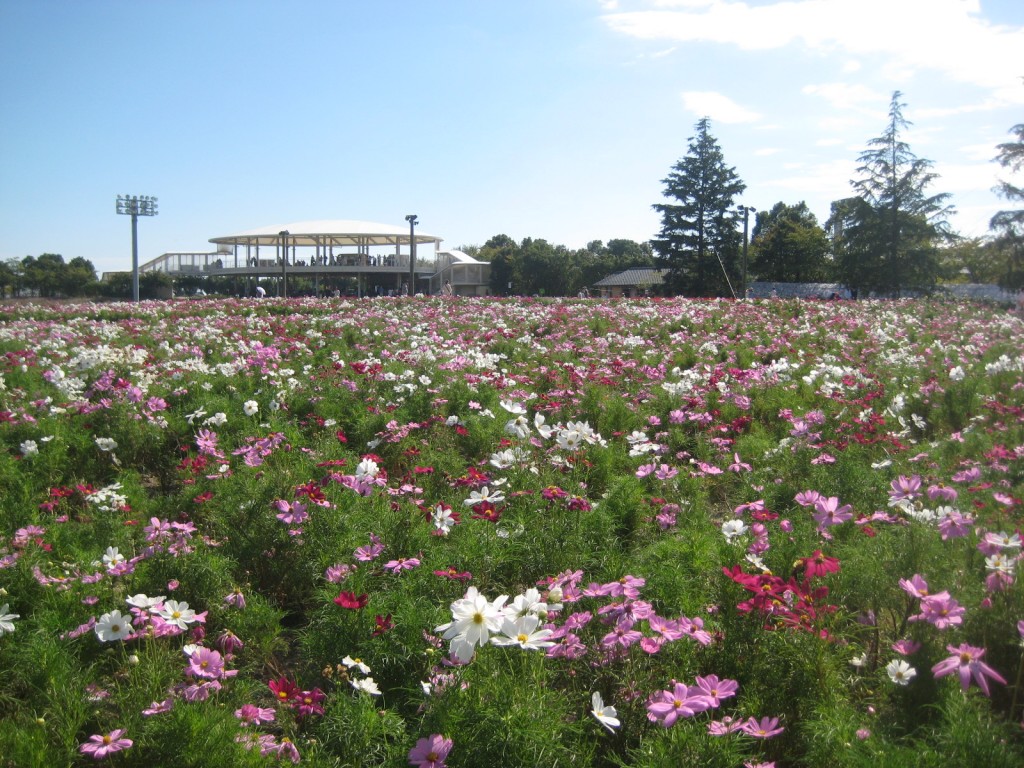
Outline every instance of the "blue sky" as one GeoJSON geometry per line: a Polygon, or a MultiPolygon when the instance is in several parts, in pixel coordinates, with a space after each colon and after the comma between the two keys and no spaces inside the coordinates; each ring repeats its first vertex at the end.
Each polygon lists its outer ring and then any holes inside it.
{"type": "Polygon", "coordinates": [[[849,195],[859,153],[884,129],[890,96],[900,89],[912,126],[904,136],[917,156],[931,160],[940,177],[930,191],[952,193],[955,230],[982,236],[992,213],[1007,205],[990,191],[1000,177],[1016,181],[991,160],[1013,125],[1024,121],[1024,4],[1016,0],[617,0],[265,1],[0,0],[0,260],[50,252],[89,258],[99,271],[131,268],[130,219],[114,213],[117,194],[156,195],[161,212],[139,223],[140,261],[171,251],[212,251],[209,239],[260,227],[317,219],[355,219],[404,225],[405,214],[418,214],[420,231],[444,237],[444,247],[483,243],[497,233],[582,248],[590,239],[650,239],[660,225],[651,205],[662,201],[663,178],[686,151],[696,121],[706,115],[726,159],[748,186],[741,203],[760,209],[804,200],[823,224],[831,201],[849,195]]]}

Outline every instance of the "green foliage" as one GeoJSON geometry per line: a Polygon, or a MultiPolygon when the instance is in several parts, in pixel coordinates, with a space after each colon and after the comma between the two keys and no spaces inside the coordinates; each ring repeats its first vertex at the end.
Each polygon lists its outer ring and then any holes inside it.
{"type": "Polygon", "coordinates": [[[652,207],[662,215],[661,233],[652,242],[659,264],[668,268],[667,286],[670,293],[690,296],[719,296],[734,295],[740,274],[737,268],[741,239],[737,227],[738,215],[733,208],[735,199],[746,187],[733,168],[727,166],[717,140],[709,133],[709,120],[705,117],[695,125],[696,136],[689,139],[688,154],[677,163],[663,182],[665,186],[664,196],[673,202],[656,204],[652,207]]]}
{"type": "Polygon", "coordinates": [[[750,246],[752,257],[750,269],[759,280],[778,282],[823,282],[832,277],[828,257],[829,245],[826,234],[804,202],[789,206],[779,201],[770,211],[758,213],[752,234],[750,246]]]}
{"type": "MultiPolygon", "coordinates": [[[[272,763],[245,735],[289,739],[310,766],[401,766],[418,739],[438,733],[454,740],[447,765],[730,766],[773,760],[779,765],[1020,765],[1019,620],[1024,614],[1024,591],[1017,582],[992,589],[981,536],[1018,529],[1024,480],[1019,317],[951,302],[587,302],[547,298],[528,301],[202,302],[79,313],[42,307],[3,310],[6,337],[0,344],[0,605],[16,617],[0,643],[0,766],[86,764],[79,747],[91,736],[122,727],[135,744],[108,759],[122,765],[256,766],[272,763]],[[506,605],[535,587],[541,600],[565,604],[543,617],[556,630],[578,621],[579,658],[484,643],[469,664],[450,664],[442,629],[469,586],[506,605]],[[182,634],[103,642],[89,624],[140,593],[188,602],[203,617],[182,634]],[[711,675],[737,682],[737,695],[665,729],[647,717],[652,694],[711,675]],[[243,643],[225,663],[232,673],[206,701],[189,701],[186,642],[220,649],[234,637],[243,643]],[[1008,684],[993,682],[990,697],[930,671],[961,642],[977,646],[1008,684]],[[966,607],[961,623],[942,630],[914,617],[921,605],[898,585],[917,573],[966,607]],[[777,716],[784,731],[771,739],[708,734],[710,722],[777,716]],[[850,506],[851,520],[824,529],[797,496],[812,490],[850,506]],[[283,679],[324,694],[323,713],[301,715],[267,685],[283,679]],[[905,688],[888,679],[895,641],[921,642],[906,658],[918,673],[905,688]],[[960,537],[947,535],[928,515],[943,505],[973,516],[960,537]],[[891,484],[902,476],[922,481],[912,508],[890,504],[891,484]],[[589,712],[594,691],[616,708],[621,727],[609,732],[589,712]],[[762,611],[736,571],[780,587],[762,611]],[[658,644],[652,615],[690,627],[687,635],[658,644]],[[246,704],[274,711],[272,723],[244,726],[233,713],[246,704]],[[505,497],[490,514],[471,499],[484,486],[505,497]],[[447,506],[462,519],[443,536],[431,514],[447,506]],[[628,623],[644,639],[613,650],[628,623]],[[749,528],[729,541],[721,526],[736,518],[749,528]],[[931,487],[956,489],[958,499],[929,499],[931,487]],[[110,547],[128,559],[123,571],[109,568],[110,547]],[[810,564],[835,558],[835,569],[811,576],[810,564]],[[142,711],[167,698],[174,708],[149,717],[142,711]],[[813,607],[802,622],[786,621],[795,606],[813,607]],[[352,687],[372,675],[380,695],[352,687]],[[342,591],[366,605],[343,608],[342,591]],[[555,576],[574,586],[550,591],[555,576]],[[301,504],[307,518],[285,520],[301,504]]],[[[594,259],[643,256],[615,241],[587,245],[594,259]]],[[[548,246],[531,240],[532,259],[548,246]]]]}
{"type": "Polygon", "coordinates": [[[901,133],[910,123],[904,118],[900,92],[895,92],[891,100],[888,125],[882,135],[869,141],[869,148],[860,155],[859,179],[851,182],[858,196],[833,205],[832,215],[828,224],[836,234],[838,275],[846,284],[859,291],[899,296],[903,290],[930,290],[939,276],[937,244],[946,233],[944,218],[950,209],[944,206],[949,194],[928,195],[926,189],[936,178],[929,161],[916,157],[901,137],[901,133]]]}

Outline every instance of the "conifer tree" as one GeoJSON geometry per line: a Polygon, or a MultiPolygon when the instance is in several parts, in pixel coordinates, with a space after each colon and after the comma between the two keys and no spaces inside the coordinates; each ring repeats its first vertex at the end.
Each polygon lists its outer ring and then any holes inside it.
{"type": "Polygon", "coordinates": [[[851,182],[857,195],[834,210],[830,223],[834,232],[842,232],[836,242],[838,271],[840,278],[855,290],[872,291],[887,295],[899,295],[904,289],[929,290],[940,274],[938,245],[949,233],[945,218],[953,209],[945,204],[949,194],[928,195],[925,189],[938,177],[931,169],[932,163],[913,154],[901,135],[910,124],[902,114],[901,92],[892,95],[888,122],[882,135],[869,141],[868,148],[859,156],[861,178],[851,182]]]}
{"type": "Polygon", "coordinates": [[[674,165],[664,183],[664,196],[675,202],[658,204],[652,207],[662,215],[661,233],[652,242],[659,266],[668,269],[665,283],[669,293],[693,296],[734,295],[739,283],[738,259],[742,237],[738,227],[739,215],[734,206],[734,200],[746,187],[733,168],[726,165],[719,145],[709,131],[709,118],[702,118],[696,125],[696,135],[689,139],[688,154],[674,165]]]}

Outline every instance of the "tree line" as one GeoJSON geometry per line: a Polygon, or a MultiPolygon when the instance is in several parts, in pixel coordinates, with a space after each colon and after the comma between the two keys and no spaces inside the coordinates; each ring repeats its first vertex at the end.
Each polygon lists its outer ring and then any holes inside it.
{"type": "MultiPolygon", "coordinates": [[[[496,295],[572,296],[614,273],[633,267],[656,267],[665,270],[663,294],[687,296],[743,296],[750,281],[791,282],[838,282],[859,294],[896,295],[930,291],[940,282],[995,283],[1008,290],[1024,290],[1024,208],[1000,211],[991,219],[989,236],[963,239],[949,227],[949,194],[929,191],[937,177],[930,161],[916,156],[902,137],[909,123],[903,115],[902,93],[893,93],[885,127],[861,152],[851,196],[833,203],[828,220],[822,226],[804,202],[779,202],[760,212],[736,203],[747,188],[734,167],[728,165],[706,117],[698,121],[686,155],[673,165],[663,182],[666,201],[652,206],[661,216],[661,231],[649,242],[618,239],[591,242],[578,250],[529,237],[517,242],[502,233],[480,246],[462,246],[462,250],[490,265],[490,291],[496,295]]],[[[48,253],[0,263],[0,297],[29,293],[43,297],[77,297],[127,298],[131,295],[130,274],[121,272],[100,283],[91,262],[79,256],[66,263],[61,255],[48,253]]],[[[1013,140],[997,145],[995,161],[1012,174],[1024,170],[1024,122],[1010,129],[1013,140]]],[[[155,298],[170,278],[154,271],[140,275],[140,297],[155,298]]],[[[1007,202],[1024,203],[1024,188],[1002,180],[996,189],[1007,202]]],[[[175,286],[194,293],[196,285],[175,286]]]]}
{"type": "MultiPolygon", "coordinates": [[[[652,242],[656,264],[667,270],[665,284],[668,294],[692,296],[743,296],[748,278],[776,282],[838,282],[861,294],[893,295],[931,291],[939,281],[992,282],[1012,291],[1024,288],[1024,210],[1003,210],[991,219],[989,238],[962,239],[949,227],[949,194],[929,192],[936,177],[930,161],[917,157],[901,136],[910,124],[903,115],[902,93],[892,95],[887,122],[881,135],[868,141],[851,184],[854,194],[832,204],[829,218],[822,227],[804,202],[775,204],[770,210],[757,212],[749,242],[745,238],[751,208],[736,205],[746,187],[734,168],[727,165],[707,118],[698,121],[686,155],[674,165],[663,182],[666,201],[653,206],[662,216],[661,232],[652,242]]],[[[1016,140],[996,146],[996,162],[1015,173],[1024,167],[1024,127],[1023,123],[1010,129],[1016,140]]],[[[1008,201],[1024,202],[1024,189],[1002,180],[997,189],[1008,201]]]]}
{"type": "MultiPolygon", "coordinates": [[[[127,272],[114,273],[101,282],[98,278],[96,270],[91,261],[82,257],[75,257],[66,262],[61,254],[44,253],[37,257],[29,255],[21,259],[10,259],[0,262],[0,299],[23,296],[53,299],[78,298],[96,298],[116,300],[129,299],[132,295],[131,274],[127,272]]],[[[165,288],[171,284],[171,278],[163,272],[145,272],[140,275],[140,298],[157,298],[165,293],[165,288]]]]}

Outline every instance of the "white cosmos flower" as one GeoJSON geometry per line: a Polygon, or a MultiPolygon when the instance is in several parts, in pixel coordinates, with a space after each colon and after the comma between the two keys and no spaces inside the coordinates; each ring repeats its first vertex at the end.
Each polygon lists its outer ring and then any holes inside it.
{"type": "Polygon", "coordinates": [[[525,415],[527,412],[525,408],[521,403],[502,400],[500,402],[500,406],[509,413],[516,416],[525,415]]]}
{"type": "Polygon", "coordinates": [[[508,646],[517,645],[524,650],[540,650],[551,647],[556,643],[548,639],[554,632],[549,629],[537,629],[541,619],[532,613],[514,618],[504,617],[501,628],[501,634],[491,638],[491,643],[500,646],[508,646]]]}
{"type": "Polygon", "coordinates": [[[116,450],[119,444],[114,439],[105,437],[98,437],[93,440],[97,446],[101,451],[108,452],[116,450]]]}
{"type": "Polygon", "coordinates": [[[144,610],[148,610],[166,600],[165,596],[160,596],[150,597],[142,593],[140,593],[126,598],[126,603],[130,606],[144,610]]]}
{"type": "Polygon", "coordinates": [[[620,722],[617,716],[617,712],[614,706],[604,704],[601,694],[595,691],[592,695],[592,705],[591,714],[597,719],[599,723],[610,731],[614,732],[614,729],[620,726],[620,722]]]}
{"type": "Polygon", "coordinates": [[[21,443],[19,447],[23,457],[27,458],[39,454],[38,444],[33,440],[26,440],[21,443]]]}
{"type": "Polygon", "coordinates": [[[0,635],[7,633],[12,633],[15,629],[13,620],[21,617],[19,614],[9,613],[9,604],[5,603],[0,608],[0,635]]]}
{"type": "Polygon", "coordinates": [[[905,686],[916,676],[917,672],[909,663],[901,659],[896,659],[887,663],[886,672],[891,680],[898,685],[905,686]]]}
{"type": "Polygon", "coordinates": [[[361,479],[375,478],[379,473],[379,467],[377,463],[371,459],[365,458],[360,461],[355,470],[355,477],[361,479]]]}
{"type": "Polygon", "coordinates": [[[433,511],[431,517],[431,521],[435,528],[444,535],[447,535],[457,522],[453,516],[451,510],[439,503],[433,511]]]}
{"type": "Polygon", "coordinates": [[[131,626],[129,617],[123,616],[119,610],[115,609],[108,613],[103,614],[97,622],[94,628],[95,633],[100,641],[105,642],[124,639],[131,634],[131,626]]]}
{"type": "Polygon", "coordinates": [[[258,403],[254,400],[247,400],[243,405],[243,411],[246,416],[253,416],[257,414],[259,410],[258,403]]]}
{"type": "Polygon", "coordinates": [[[542,601],[540,593],[536,588],[530,588],[523,593],[515,597],[512,602],[505,608],[504,613],[508,616],[515,618],[531,614],[538,615],[542,615],[546,614],[548,610],[548,606],[546,602],[542,601]]]}
{"type": "Polygon", "coordinates": [[[487,486],[483,486],[479,491],[471,491],[469,499],[464,500],[464,505],[469,506],[473,506],[485,502],[489,502],[496,505],[504,500],[504,495],[499,491],[491,492],[487,486]]]}
{"type": "Polygon", "coordinates": [[[736,538],[746,533],[748,529],[747,525],[740,519],[733,519],[722,524],[721,530],[727,541],[731,542],[736,538]]]}
{"type": "Polygon", "coordinates": [[[558,427],[547,426],[545,416],[539,412],[534,415],[534,427],[543,439],[549,439],[558,427]]]}
{"type": "Polygon", "coordinates": [[[505,426],[505,432],[521,440],[529,437],[531,433],[529,422],[525,415],[520,415],[513,419],[508,421],[505,426]]]}
{"type": "Polygon", "coordinates": [[[119,551],[117,547],[108,547],[102,557],[102,563],[109,569],[114,567],[127,559],[119,551]]]}
{"type": "Polygon", "coordinates": [[[371,668],[358,658],[354,659],[350,656],[343,657],[342,663],[349,669],[358,669],[362,674],[367,675],[371,672],[371,668]]]}
{"type": "Polygon", "coordinates": [[[443,632],[442,639],[451,640],[451,651],[459,661],[467,662],[471,660],[476,646],[486,645],[492,633],[500,629],[504,618],[503,608],[508,596],[501,595],[492,602],[478,592],[476,586],[470,586],[463,598],[453,602],[451,606],[453,621],[435,628],[435,632],[443,632]]]}
{"type": "Polygon", "coordinates": [[[350,681],[353,688],[357,690],[365,692],[371,695],[380,695],[381,691],[372,677],[362,678],[364,679],[352,680],[350,681]]]}
{"type": "Polygon", "coordinates": [[[173,600],[167,600],[157,614],[169,624],[174,624],[183,630],[187,629],[187,625],[196,621],[196,612],[190,608],[188,602],[180,602],[173,600]]]}
{"type": "Polygon", "coordinates": [[[492,454],[489,461],[491,465],[498,469],[507,469],[513,466],[515,462],[515,458],[513,452],[510,450],[504,450],[492,454]]]}

